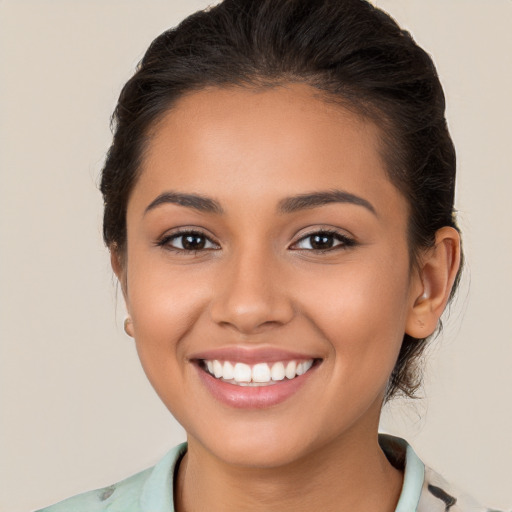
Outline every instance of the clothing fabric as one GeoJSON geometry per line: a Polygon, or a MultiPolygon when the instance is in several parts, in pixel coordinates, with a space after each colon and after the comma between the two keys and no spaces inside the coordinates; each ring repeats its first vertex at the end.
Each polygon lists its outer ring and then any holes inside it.
{"type": "MultiPolygon", "coordinates": [[[[187,444],[183,443],[172,449],[153,467],[147,469],[111,486],[78,495],[46,508],[37,512],[174,512],[173,497],[173,485],[177,467],[187,448],[187,444]]],[[[408,443],[403,439],[385,434],[379,434],[379,442],[387,457],[394,466],[404,470],[404,478],[402,490],[395,512],[497,512],[479,505],[468,496],[455,489],[433,470],[425,466],[408,443]]]]}

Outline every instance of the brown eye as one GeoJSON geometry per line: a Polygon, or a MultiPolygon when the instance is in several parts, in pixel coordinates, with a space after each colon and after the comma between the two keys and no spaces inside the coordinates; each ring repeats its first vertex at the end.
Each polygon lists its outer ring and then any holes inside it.
{"type": "Polygon", "coordinates": [[[335,242],[333,235],[329,234],[328,235],[324,234],[316,234],[309,237],[310,239],[310,244],[313,249],[318,250],[323,250],[328,249],[333,247],[335,242]]]}
{"type": "Polygon", "coordinates": [[[192,234],[188,235],[181,235],[183,249],[188,250],[197,250],[202,249],[206,246],[206,241],[205,237],[199,235],[192,234]]]}
{"type": "Polygon", "coordinates": [[[189,231],[189,232],[176,233],[172,235],[165,237],[158,245],[166,247],[173,250],[185,252],[190,251],[198,251],[216,249],[220,247],[212,241],[212,240],[200,232],[189,231]]]}
{"type": "Polygon", "coordinates": [[[297,242],[293,248],[296,249],[318,251],[328,251],[332,249],[344,248],[355,245],[355,241],[350,238],[337,232],[320,231],[312,233],[304,237],[297,242]]]}

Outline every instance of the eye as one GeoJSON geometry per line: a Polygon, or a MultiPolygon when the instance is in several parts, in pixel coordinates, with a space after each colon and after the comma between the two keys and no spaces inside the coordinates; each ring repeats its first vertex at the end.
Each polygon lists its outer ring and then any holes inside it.
{"type": "Polygon", "coordinates": [[[219,249],[219,246],[203,233],[198,231],[182,231],[165,237],[159,241],[157,245],[179,252],[191,252],[216,249],[219,249]]]}
{"type": "Polygon", "coordinates": [[[351,238],[336,231],[322,230],[307,235],[302,238],[292,246],[292,249],[297,250],[309,250],[322,252],[350,247],[355,245],[355,241],[351,238]]]}

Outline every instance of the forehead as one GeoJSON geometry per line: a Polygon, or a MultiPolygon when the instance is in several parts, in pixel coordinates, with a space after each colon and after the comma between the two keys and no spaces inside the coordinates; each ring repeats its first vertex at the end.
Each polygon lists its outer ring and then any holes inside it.
{"type": "Polygon", "coordinates": [[[303,84],[290,84],[271,88],[251,88],[237,87],[205,89],[185,95],[162,118],[153,128],[145,155],[137,189],[155,194],[167,189],[198,193],[232,201],[249,194],[251,199],[278,200],[280,196],[298,194],[307,191],[341,188],[349,192],[372,197],[376,200],[398,192],[388,179],[381,154],[379,128],[370,121],[339,105],[325,100],[319,91],[303,84]]]}
{"type": "Polygon", "coordinates": [[[357,152],[365,148],[365,156],[378,158],[380,144],[379,129],[372,122],[332,101],[326,101],[326,96],[316,89],[304,84],[288,84],[269,88],[241,87],[209,88],[187,94],[179,100],[153,128],[150,135],[149,158],[163,151],[180,149],[181,153],[193,148],[212,153],[223,151],[230,145],[233,155],[237,150],[248,159],[269,150],[267,155],[273,157],[310,152],[314,147],[318,148],[317,158],[323,153],[329,156],[328,147],[339,146],[338,158],[347,159],[358,156],[357,152]]]}

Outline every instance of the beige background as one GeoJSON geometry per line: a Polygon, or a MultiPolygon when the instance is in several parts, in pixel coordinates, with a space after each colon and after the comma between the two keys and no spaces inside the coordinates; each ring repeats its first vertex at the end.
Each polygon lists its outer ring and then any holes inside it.
{"type": "MultiPolygon", "coordinates": [[[[145,380],[131,341],[122,331],[123,313],[100,236],[101,200],[95,184],[110,138],[108,119],[120,89],[152,38],[207,2],[202,0],[83,0],[0,0],[0,168],[1,319],[0,512],[23,512],[55,502],[80,491],[110,484],[155,462],[169,448],[185,437],[145,380]]],[[[459,154],[458,208],[464,233],[468,265],[463,286],[444,333],[431,350],[424,401],[409,405],[398,403],[384,414],[383,429],[407,437],[426,462],[491,506],[512,509],[512,371],[512,199],[511,121],[512,117],[512,0],[377,0],[377,4],[392,13],[434,57],[447,92],[449,121],[459,154]]]]}

